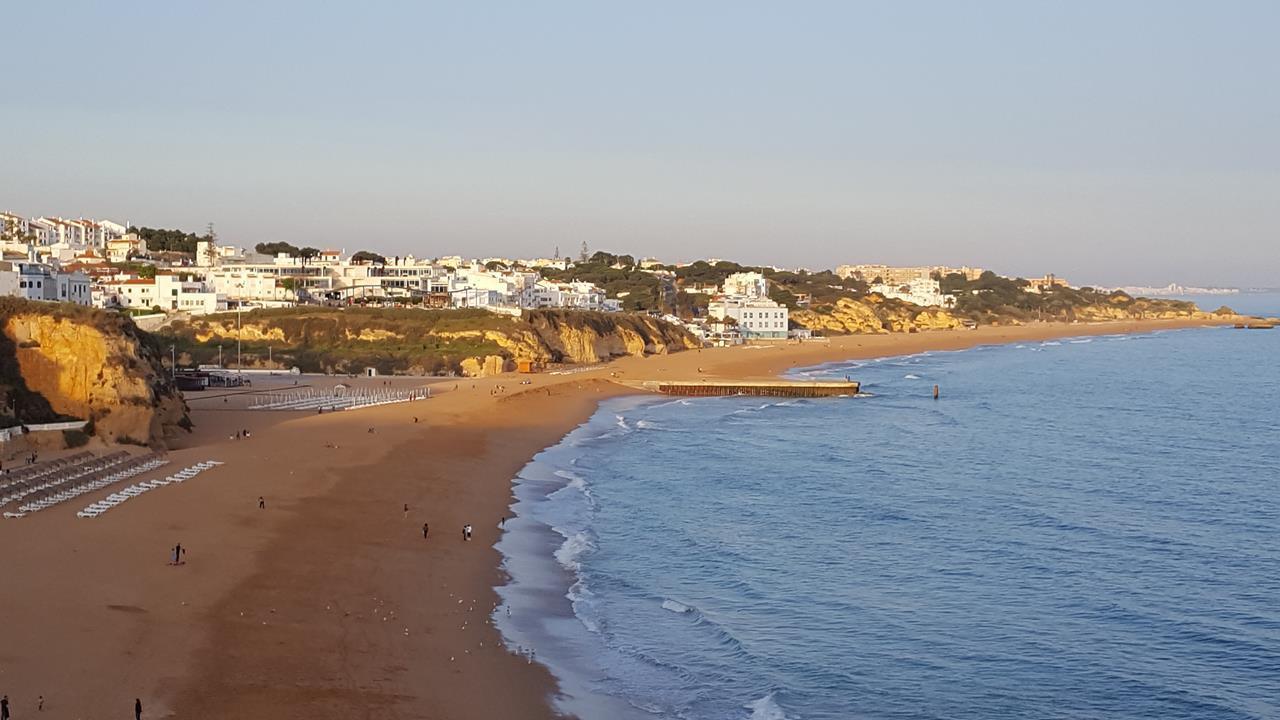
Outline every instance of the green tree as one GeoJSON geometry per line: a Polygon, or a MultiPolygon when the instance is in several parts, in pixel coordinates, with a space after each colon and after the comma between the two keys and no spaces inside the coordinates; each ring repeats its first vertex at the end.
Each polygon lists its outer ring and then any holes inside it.
{"type": "Polygon", "coordinates": [[[271,256],[275,256],[281,253],[286,254],[291,257],[298,257],[300,251],[298,247],[285,242],[272,242],[270,243],[259,243],[254,247],[258,253],[271,256]]]}
{"type": "Polygon", "coordinates": [[[385,257],[372,251],[362,250],[355,253],[351,256],[351,261],[359,263],[365,263],[385,265],[387,261],[385,257]]]}

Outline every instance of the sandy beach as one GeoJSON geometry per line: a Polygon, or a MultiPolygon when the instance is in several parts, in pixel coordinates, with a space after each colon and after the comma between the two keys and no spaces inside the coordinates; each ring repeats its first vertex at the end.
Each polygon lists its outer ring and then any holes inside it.
{"type": "MultiPolygon", "coordinates": [[[[189,394],[196,431],[168,454],[173,463],[141,478],[151,479],[206,459],[226,463],[182,485],[162,487],[92,520],[78,519],[74,512],[111,491],[105,490],[21,519],[0,521],[0,693],[8,694],[15,720],[36,717],[80,719],[126,717],[140,697],[146,718],[550,718],[555,681],[544,668],[504,649],[490,619],[501,577],[495,544],[511,498],[511,479],[531,457],[592,415],[600,399],[636,392],[622,383],[669,379],[772,377],[796,367],[832,361],[1073,336],[1145,332],[1205,325],[1201,322],[1151,321],[1090,324],[1054,324],[903,335],[857,336],[773,347],[708,349],[646,358],[625,358],[578,372],[478,379],[362,378],[347,383],[432,388],[432,399],[328,414],[247,410],[245,394],[189,394]],[[188,549],[185,565],[168,565],[170,547],[179,542],[188,549]],[[475,539],[463,541],[461,528],[470,522],[475,539]],[[233,438],[241,428],[252,431],[249,439],[233,438]]],[[[335,379],[305,378],[304,382],[329,387],[335,379]]]]}

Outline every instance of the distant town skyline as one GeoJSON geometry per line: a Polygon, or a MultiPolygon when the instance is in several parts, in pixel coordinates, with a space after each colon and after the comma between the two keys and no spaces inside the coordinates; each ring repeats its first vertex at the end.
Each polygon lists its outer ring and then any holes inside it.
{"type": "Polygon", "coordinates": [[[200,232],[212,221],[226,242],[246,246],[273,241],[419,255],[521,256],[576,255],[580,246],[673,260],[719,257],[755,264],[833,268],[844,263],[980,265],[1010,276],[1055,273],[1075,283],[1114,285],[1280,286],[1280,144],[1273,131],[1280,104],[1272,79],[1280,52],[1270,38],[1280,7],[1266,2],[1021,3],[1009,1],[976,3],[649,3],[639,7],[582,3],[315,6],[298,2],[185,5],[135,1],[104,6],[24,3],[6,12],[9,92],[0,97],[0,209],[27,215],[87,216],[200,232]],[[27,29],[59,27],[60,49],[47,52],[45,34],[27,29]]]}

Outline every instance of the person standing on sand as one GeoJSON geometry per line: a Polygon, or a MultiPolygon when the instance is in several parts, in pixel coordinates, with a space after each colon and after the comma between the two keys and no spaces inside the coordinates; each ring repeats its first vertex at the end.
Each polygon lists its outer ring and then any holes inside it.
{"type": "Polygon", "coordinates": [[[9,701],[7,694],[0,698],[0,720],[10,720],[9,701]]]}
{"type": "Polygon", "coordinates": [[[141,720],[142,712],[142,706],[140,698],[135,698],[135,707],[134,705],[135,720],[141,720]]]}
{"type": "Polygon", "coordinates": [[[429,533],[429,524],[424,522],[422,530],[423,530],[423,538],[426,539],[429,533]]]}
{"type": "Polygon", "coordinates": [[[259,496],[258,501],[258,505],[259,509],[265,509],[265,501],[263,496],[259,496]]]}
{"type": "Polygon", "coordinates": [[[404,518],[407,519],[409,512],[409,506],[406,502],[403,506],[403,508],[404,518]]]}

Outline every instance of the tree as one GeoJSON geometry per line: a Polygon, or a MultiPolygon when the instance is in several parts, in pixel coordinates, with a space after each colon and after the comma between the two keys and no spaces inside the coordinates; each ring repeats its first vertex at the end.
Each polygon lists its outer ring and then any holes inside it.
{"type": "Polygon", "coordinates": [[[351,261],[359,263],[367,263],[385,265],[387,261],[385,257],[372,251],[361,250],[351,256],[351,261]]]}
{"type": "Polygon", "coordinates": [[[254,247],[258,253],[271,256],[275,256],[282,253],[286,254],[291,257],[297,257],[300,251],[297,247],[285,242],[272,242],[270,243],[259,243],[254,247]]]}
{"type": "Polygon", "coordinates": [[[195,234],[174,229],[160,229],[144,227],[131,226],[128,231],[135,234],[144,241],[149,252],[179,252],[195,256],[196,246],[199,241],[213,241],[212,235],[199,236],[195,234]]]}
{"type": "Polygon", "coordinates": [[[153,265],[140,265],[137,270],[139,278],[148,279],[154,279],[156,276],[156,267],[153,265]]]}

